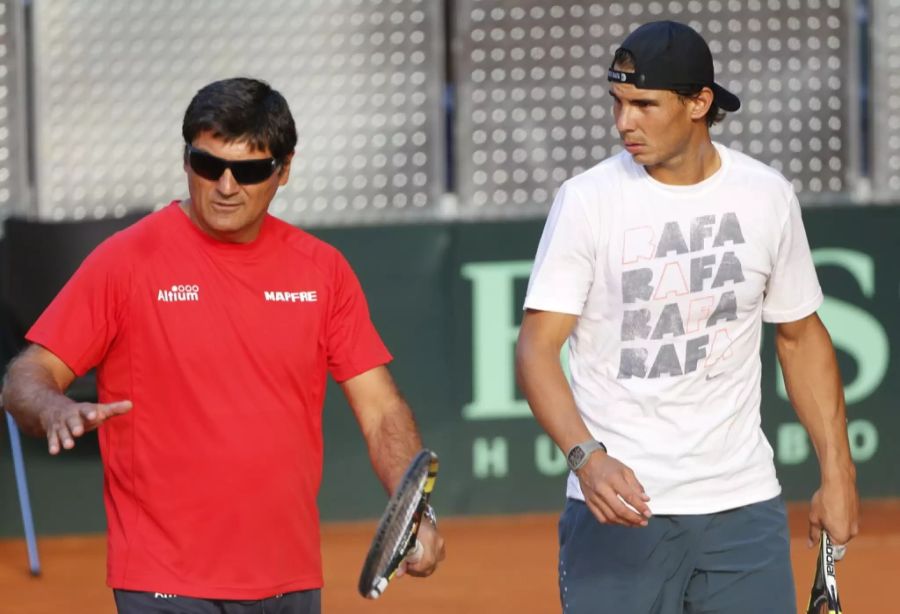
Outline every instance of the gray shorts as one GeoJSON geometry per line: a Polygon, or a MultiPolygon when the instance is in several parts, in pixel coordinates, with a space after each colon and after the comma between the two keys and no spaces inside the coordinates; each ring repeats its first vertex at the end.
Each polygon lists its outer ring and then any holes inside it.
{"type": "Polygon", "coordinates": [[[259,600],[220,600],[195,598],[159,593],[133,591],[114,589],[114,595],[118,614],[321,614],[321,592],[319,589],[286,593],[259,600]]]}
{"type": "Polygon", "coordinates": [[[646,528],[633,528],[599,523],[583,501],[569,499],[559,522],[560,557],[559,564],[559,588],[564,614],[758,614],[795,614],[796,608],[786,513],[781,497],[777,498],[714,514],[654,516],[646,528]]]}

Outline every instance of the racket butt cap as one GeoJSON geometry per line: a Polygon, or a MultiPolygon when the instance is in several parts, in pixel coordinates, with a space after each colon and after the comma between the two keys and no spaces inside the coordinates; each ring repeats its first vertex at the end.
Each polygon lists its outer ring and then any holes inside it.
{"type": "Polygon", "coordinates": [[[376,599],[380,597],[386,588],[388,584],[388,580],[383,577],[376,579],[371,589],[367,595],[367,598],[372,599],[376,599]]]}

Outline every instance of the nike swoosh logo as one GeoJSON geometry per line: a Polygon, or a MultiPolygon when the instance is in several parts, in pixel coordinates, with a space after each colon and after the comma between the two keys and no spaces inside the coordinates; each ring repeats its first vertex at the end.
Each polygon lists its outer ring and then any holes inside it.
{"type": "Polygon", "coordinates": [[[723,372],[718,372],[720,373],[712,374],[706,374],[706,380],[709,381],[717,378],[723,375],[725,373],[723,372]]]}

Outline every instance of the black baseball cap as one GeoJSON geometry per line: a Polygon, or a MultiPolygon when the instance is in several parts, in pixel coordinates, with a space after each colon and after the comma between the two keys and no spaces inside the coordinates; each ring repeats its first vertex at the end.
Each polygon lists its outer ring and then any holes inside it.
{"type": "Polygon", "coordinates": [[[645,24],[633,31],[621,44],[620,49],[629,51],[633,57],[635,66],[634,72],[623,72],[610,67],[607,79],[612,82],[629,83],[640,89],[663,89],[670,90],[693,86],[709,86],[714,93],[714,102],[724,111],[737,111],[741,104],[738,97],[714,82],[714,69],[711,51],[702,36],[689,26],[673,21],[657,21],[645,24]]]}

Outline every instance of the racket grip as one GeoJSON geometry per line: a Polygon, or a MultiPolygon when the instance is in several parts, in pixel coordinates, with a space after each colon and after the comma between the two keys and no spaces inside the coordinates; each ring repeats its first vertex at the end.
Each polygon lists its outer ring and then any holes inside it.
{"type": "Polygon", "coordinates": [[[835,561],[838,561],[845,557],[847,546],[845,545],[833,545],[833,556],[835,561]]]}
{"type": "Polygon", "coordinates": [[[413,549],[406,557],[406,563],[416,563],[422,556],[424,552],[424,548],[421,543],[417,538],[413,549]]]}

